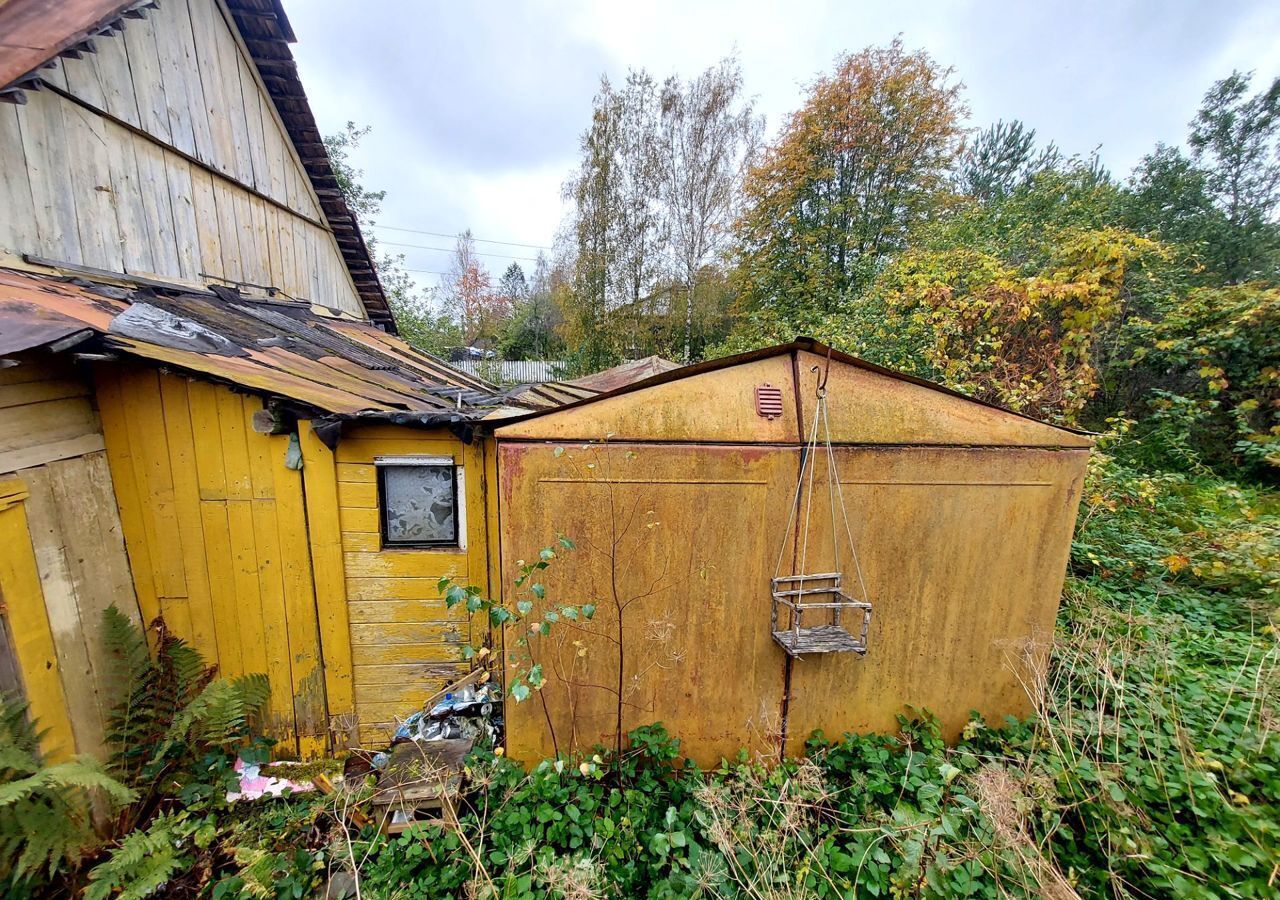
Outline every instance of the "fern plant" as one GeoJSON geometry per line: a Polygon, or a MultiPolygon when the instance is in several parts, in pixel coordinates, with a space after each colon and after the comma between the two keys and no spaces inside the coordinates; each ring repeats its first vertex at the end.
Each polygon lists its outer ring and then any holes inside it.
{"type": "Polygon", "coordinates": [[[217,834],[218,816],[226,811],[225,791],[235,779],[233,764],[237,753],[254,740],[254,728],[270,696],[267,676],[258,674],[229,679],[216,677],[216,669],[207,665],[199,652],[169,632],[160,618],[153,623],[158,635],[154,655],[149,649],[144,632],[113,606],[104,613],[105,642],[112,667],[108,675],[120,700],[108,719],[107,738],[112,749],[111,768],[124,782],[137,788],[140,798],[117,819],[117,833],[123,836],[107,858],[90,872],[86,898],[139,898],[148,896],[194,864],[197,851],[207,849],[217,834]]]}
{"type": "Polygon", "coordinates": [[[177,816],[161,815],[153,820],[147,828],[133,831],[126,835],[107,859],[92,870],[83,895],[86,900],[102,900],[114,896],[119,900],[139,900],[152,894],[161,888],[176,874],[187,867],[190,861],[179,849],[189,835],[177,816]]]}
{"type": "Polygon", "coordinates": [[[20,895],[55,878],[60,870],[73,868],[95,839],[91,817],[95,801],[112,813],[134,799],[134,792],[106,773],[100,763],[89,758],[48,765],[39,748],[40,736],[23,703],[0,696],[0,885],[6,896],[20,895]]]}
{"type": "Polygon", "coordinates": [[[212,764],[229,762],[236,747],[247,743],[269,696],[269,683],[265,674],[253,674],[231,679],[215,678],[216,670],[207,665],[199,652],[169,632],[160,618],[154,623],[159,635],[154,656],[149,650],[143,630],[112,606],[105,611],[105,642],[113,670],[108,674],[122,699],[110,716],[106,737],[113,750],[110,766],[122,780],[144,791],[143,799],[122,822],[122,830],[149,818],[162,798],[175,795],[186,786],[208,775],[212,764]]]}

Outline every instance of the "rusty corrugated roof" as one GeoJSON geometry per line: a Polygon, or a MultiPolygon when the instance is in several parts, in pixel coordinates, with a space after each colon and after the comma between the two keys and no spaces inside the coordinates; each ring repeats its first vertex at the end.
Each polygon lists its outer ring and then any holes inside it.
{"type": "Polygon", "coordinates": [[[568,384],[581,388],[585,388],[595,393],[605,392],[619,389],[642,380],[681,368],[680,364],[656,355],[635,360],[630,360],[606,370],[572,380],[568,384]]]}
{"type": "Polygon", "coordinates": [[[141,4],[136,0],[63,0],[51,3],[47,0],[6,0],[0,3],[0,88],[7,87],[37,69],[50,59],[65,51],[71,50],[97,35],[130,8],[141,4]]]}
{"type": "Polygon", "coordinates": [[[510,396],[521,405],[540,410],[556,409],[567,404],[588,400],[600,394],[621,389],[639,381],[681,368],[680,364],[655,355],[641,359],[629,361],[597,373],[568,381],[553,381],[527,385],[514,390],[510,396]]]}
{"type": "Polygon", "coordinates": [[[454,421],[473,421],[503,411],[511,400],[495,386],[457,370],[368,323],[303,304],[248,300],[225,288],[199,293],[175,286],[172,290],[136,289],[0,268],[0,352],[9,354],[45,346],[82,331],[89,331],[98,350],[125,354],[245,388],[256,393],[284,398],[314,410],[342,417],[374,418],[408,424],[439,424],[454,421]]]}

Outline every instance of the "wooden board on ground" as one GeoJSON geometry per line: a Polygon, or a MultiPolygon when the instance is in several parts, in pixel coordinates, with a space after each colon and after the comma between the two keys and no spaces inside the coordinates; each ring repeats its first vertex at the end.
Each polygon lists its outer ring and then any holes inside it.
{"type": "Polygon", "coordinates": [[[456,824],[456,803],[461,787],[463,762],[473,746],[473,740],[464,738],[424,742],[407,742],[396,745],[392,750],[390,762],[380,776],[372,801],[374,817],[386,834],[396,834],[418,822],[429,822],[451,827],[456,824]]]}

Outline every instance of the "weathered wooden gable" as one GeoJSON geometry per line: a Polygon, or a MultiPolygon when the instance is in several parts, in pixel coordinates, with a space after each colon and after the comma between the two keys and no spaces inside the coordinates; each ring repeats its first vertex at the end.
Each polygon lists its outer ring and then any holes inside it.
{"type": "Polygon", "coordinates": [[[96,52],[62,60],[40,73],[46,89],[28,93],[25,106],[0,105],[0,209],[0,250],[112,271],[204,283],[212,280],[275,287],[289,296],[364,315],[361,301],[307,172],[248,51],[219,0],[171,0],[142,19],[129,19],[122,33],[95,40],[96,52]]]}

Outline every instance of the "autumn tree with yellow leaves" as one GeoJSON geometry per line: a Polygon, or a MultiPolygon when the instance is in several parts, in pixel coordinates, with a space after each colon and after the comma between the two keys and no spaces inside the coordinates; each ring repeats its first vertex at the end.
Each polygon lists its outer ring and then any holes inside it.
{"type": "Polygon", "coordinates": [[[814,82],[804,103],[744,181],[745,210],[736,225],[741,308],[803,322],[836,309],[871,282],[886,257],[904,248],[910,230],[935,212],[960,148],[966,111],[951,72],[922,51],[908,52],[899,38],[886,47],[868,49],[839,58],[833,71],[814,82]]]}

